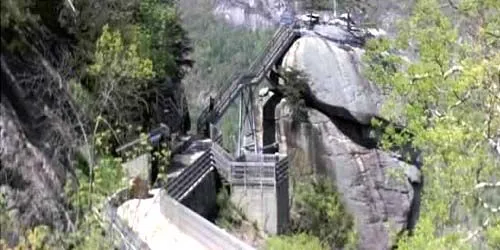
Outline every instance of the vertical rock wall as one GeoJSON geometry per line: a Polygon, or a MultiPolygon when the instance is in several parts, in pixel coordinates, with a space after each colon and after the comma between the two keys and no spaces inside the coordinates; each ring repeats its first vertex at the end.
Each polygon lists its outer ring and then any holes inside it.
{"type": "Polygon", "coordinates": [[[214,14],[222,18],[229,23],[238,26],[245,26],[254,29],[259,29],[271,27],[277,25],[281,20],[284,15],[293,13],[291,1],[287,0],[248,0],[244,1],[236,0],[217,0],[215,3],[214,14]]]}
{"type": "MultiPolygon", "coordinates": [[[[309,123],[293,124],[290,118],[290,112],[284,99],[277,105],[275,116],[278,121],[276,135],[280,152],[286,151],[291,157],[291,168],[307,174],[312,172],[327,176],[334,182],[342,196],[348,211],[353,214],[358,233],[360,249],[389,249],[394,242],[392,237],[405,229],[413,227],[418,213],[419,196],[421,187],[418,169],[391,156],[391,154],[372,147],[368,147],[353,138],[366,138],[367,125],[346,122],[336,117],[328,117],[313,109],[309,109],[309,123]]],[[[353,38],[334,27],[322,27],[310,36],[299,39],[285,56],[283,63],[283,67],[292,67],[303,71],[310,76],[310,86],[314,95],[320,100],[328,105],[341,107],[356,112],[376,115],[383,99],[376,87],[365,79],[360,72],[362,49],[349,43],[357,38],[353,38]]]]}

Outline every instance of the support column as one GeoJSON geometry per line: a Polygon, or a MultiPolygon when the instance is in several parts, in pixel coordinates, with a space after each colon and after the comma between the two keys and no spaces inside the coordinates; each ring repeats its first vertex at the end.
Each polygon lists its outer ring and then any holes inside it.
{"type": "Polygon", "coordinates": [[[242,129],[243,123],[243,111],[244,107],[243,96],[243,92],[241,92],[240,96],[239,113],[238,136],[238,140],[236,152],[236,156],[239,157],[241,156],[241,148],[243,143],[242,142],[243,137],[242,132],[243,134],[243,127],[242,129]]]}

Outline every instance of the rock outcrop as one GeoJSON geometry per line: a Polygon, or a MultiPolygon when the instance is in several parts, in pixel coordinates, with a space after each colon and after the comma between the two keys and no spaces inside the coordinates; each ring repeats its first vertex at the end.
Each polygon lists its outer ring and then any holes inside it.
{"type": "MultiPolygon", "coordinates": [[[[228,23],[233,25],[247,27],[253,29],[264,29],[289,21],[291,17],[302,14],[306,11],[305,9],[310,3],[306,0],[215,0],[214,14],[222,18],[228,23]]],[[[414,4],[414,0],[407,1],[387,0],[378,0],[356,1],[346,2],[337,0],[338,6],[337,14],[339,15],[345,11],[344,7],[352,5],[356,6],[357,11],[352,15],[356,22],[365,22],[373,24],[385,30],[391,34],[395,33],[397,29],[396,24],[398,20],[408,15],[409,11],[414,4]]],[[[323,10],[315,10],[327,19],[333,16],[333,11],[323,10]]]]}
{"type": "Polygon", "coordinates": [[[271,27],[276,25],[286,16],[293,15],[291,1],[287,0],[253,0],[249,1],[241,0],[218,0],[215,2],[214,13],[215,15],[221,17],[230,24],[238,26],[245,26],[253,29],[257,29],[271,27]]]}
{"type": "MultiPolygon", "coordinates": [[[[385,152],[364,142],[369,139],[370,124],[347,121],[333,115],[328,116],[313,109],[309,109],[309,122],[293,127],[285,99],[277,106],[276,115],[278,120],[280,151],[284,149],[291,155],[300,151],[305,155],[292,163],[296,168],[312,166],[312,171],[330,177],[343,197],[348,210],[352,213],[355,219],[359,236],[359,249],[389,249],[392,244],[392,235],[414,226],[418,214],[420,191],[422,182],[418,168],[396,158],[389,152],[385,152]]],[[[356,38],[349,34],[340,35],[343,31],[334,26],[319,26],[312,32],[296,41],[283,59],[283,67],[290,67],[303,71],[310,77],[310,85],[312,92],[323,104],[322,111],[339,106],[349,110],[356,120],[363,120],[367,114],[377,116],[383,99],[377,87],[365,79],[361,73],[361,56],[364,50],[355,42],[356,38]]]]}
{"type": "MultiPolygon", "coordinates": [[[[46,224],[61,229],[67,226],[70,218],[65,208],[65,201],[63,188],[67,171],[55,160],[28,137],[25,126],[19,116],[28,115],[25,113],[17,114],[18,107],[13,107],[8,97],[2,92],[2,101],[0,105],[0,140],[2,144],[0,152],[0,193],[6,197],[7,207],[10,217],[15,219],[11,228],[4,228],[3,233],[9,233],[4,230],[16,230],[22,227],[27,227],[42,224],[46,224]]],[[[32,134],[35,130],[28,130],[32,134]]],[[[2,221],[2,227],[6,226],[2,221]]],[[[2,91],[6,90],[2,86],[2,91]]]]}

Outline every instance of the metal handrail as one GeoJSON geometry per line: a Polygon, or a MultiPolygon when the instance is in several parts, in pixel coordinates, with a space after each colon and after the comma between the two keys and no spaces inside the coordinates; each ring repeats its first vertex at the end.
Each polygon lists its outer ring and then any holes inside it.
{"type": "Polygon", "coordinates": [[[255,185],[259,184],[268,185],[274,185],[288,179],[288,157],[278,154],[269,155],[265,154],[257,155],[246,155],[244,161],[238,161],[217,143],[212,143],[210,148],[208,149],[188,167],[174,180],[167,186],[167,191],[172,198],[179,200],[186,196],[200,181],[208,172],[215,168],[227,182],[233,185],[255,185]]]}
{"type": "Polygon", "coordinates": [[[223,90],[218,93],[215,99],[217,103],[216,103],[211,111],[208,106],[203,110],[197,121],[197,128],[199,132],[203,131],[206,123],[209,122],[216,123],[225,112],[232,101],[236,98],[243,87],[249,84],[256,84],[263,80],[265,74],[292,42],[297,35],[296,31],[286,26],[280,26],[273,36],[271,40],[264,49],[260,55],[251,65],[246,73],[237,75],[230,78],[229,84],[222,88],[223,90]]]}
{"type": "Polygon", "coordinates": [[[162,123],[160,126],[154,129],[149,132],[147,138],[139,138],[125,144],[119,147],[115,150],[118,153],[125,152],[125,151],[146,140],[151,141],[158,135],[167,137],[171,134],[170,128],[166,125],[162,123]]]}
{"type": "Polygon", "coordinates": [[[194,162],[181,173],[177,178],[167,185],[167,191],[171,197],[175,199],[179,199],[184,193],[188,191],[190,187],[194,185],[198,179],[198,177],[203,175],[206,170],[210,168],[210,153],[211,152],[207,151],[202,155],[194,162]]]}

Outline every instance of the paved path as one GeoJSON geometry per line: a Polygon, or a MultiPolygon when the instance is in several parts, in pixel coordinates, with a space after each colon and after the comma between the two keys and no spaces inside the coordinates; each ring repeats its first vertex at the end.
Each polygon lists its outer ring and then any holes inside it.
{"type": "Polygon", "coordinates": [[[162,215],[160,211],[160,196],[158,190],[152,190],[151,192],[154,196],[148,199],[135,199],[127,201],[118,208],[118,215],[127,222],[128,226],[138,233],[139,238],[148,244],[152,250],[169,249],[184,249],[201,250],[208,249],[194,238],[184,233],[175,225],[162,215]]]}

